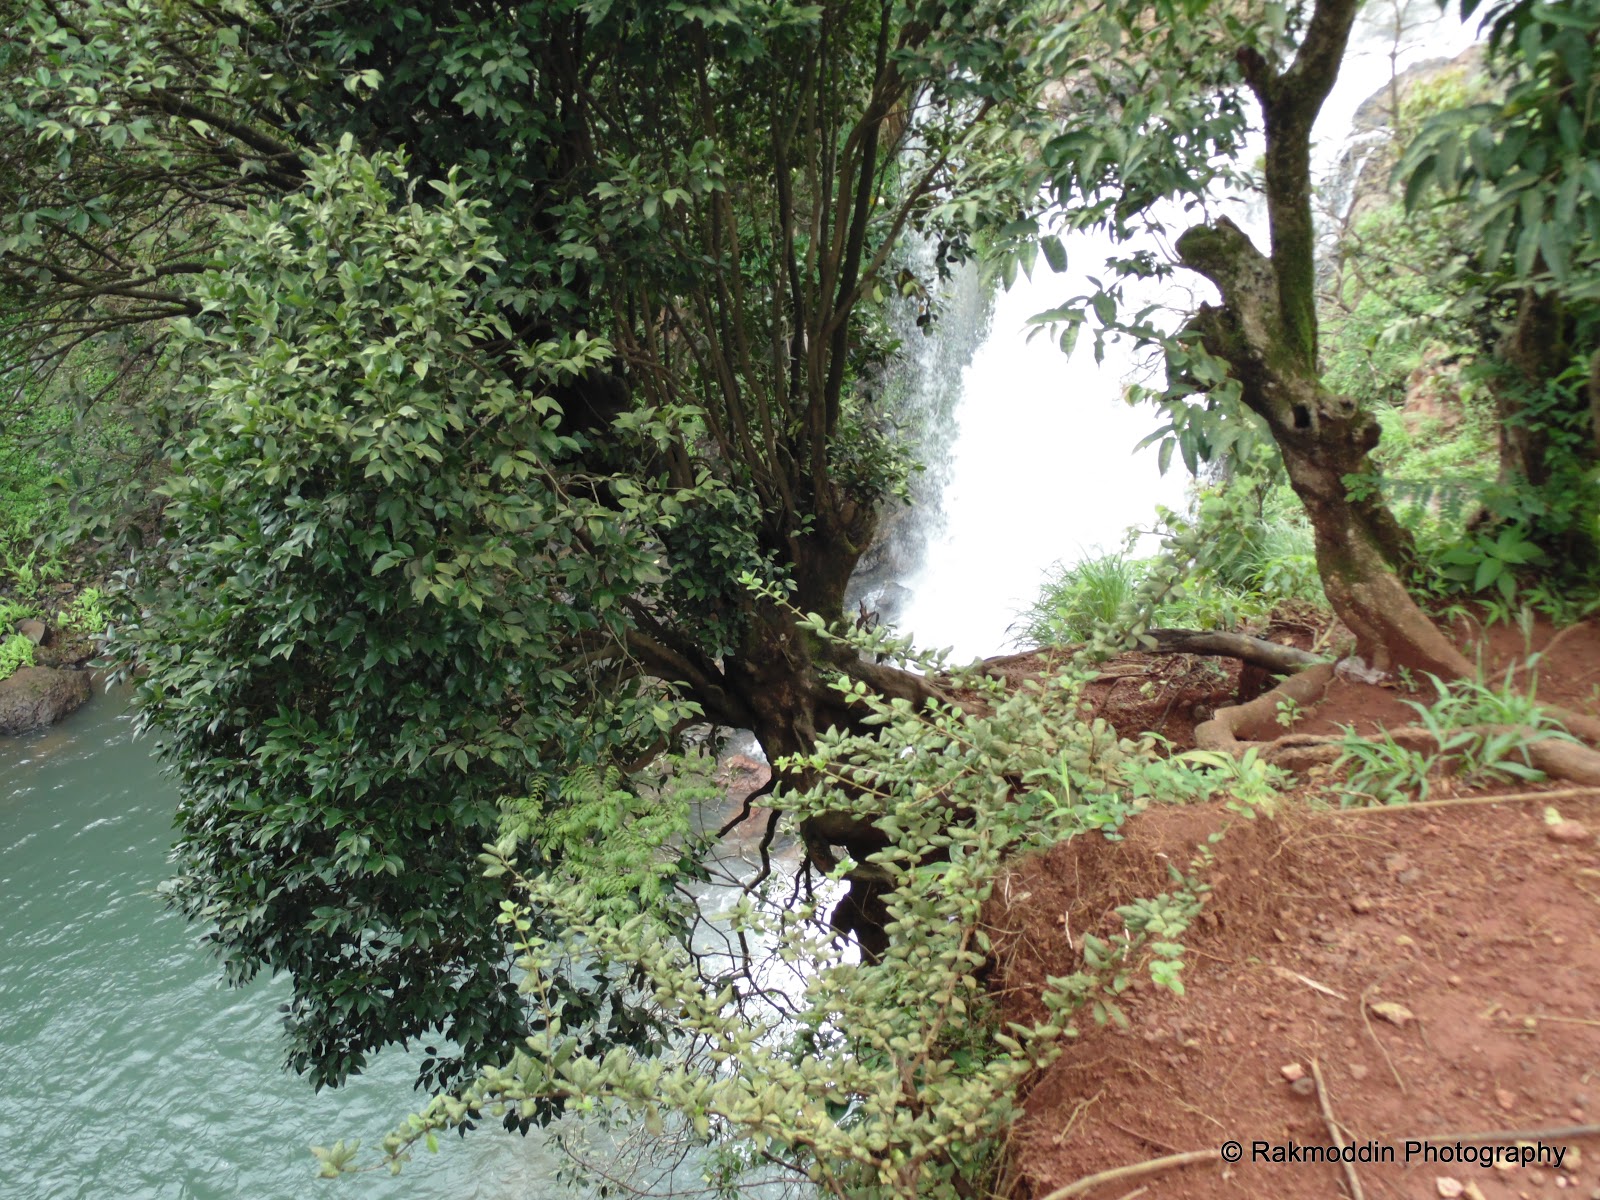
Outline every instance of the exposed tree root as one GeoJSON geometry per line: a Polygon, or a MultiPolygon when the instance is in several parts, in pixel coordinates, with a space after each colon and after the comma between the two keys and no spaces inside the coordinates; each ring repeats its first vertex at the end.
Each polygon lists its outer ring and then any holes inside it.
{"type": "MultiPolygon", "coordinates": [[[[1195,737],[1198,748],[1240,754],[1252,748],[1273,764],[1298,772],[1334,760],[1340,755],[1343,737],[1295,734],[1270,739],[1261,737],[1276,724],[1278,705],[1286,701],[1305,707],[1321,699],[1335,672],[1330,664],[1320,664],[1287,679],[1272,690],[1247,703],[1222,709],[1211,719],[1196,728],[1195,737]]],[[[1552,778],[1585,785],[1600,785],[1600,750],[1537,730],[1506,726],[1472,727],[1478,732],[1493,734],[1516,729],[1527,737],[1526,752],[1529,763],[1552,778]]],[[[1399,746],[1419,750],[1438,749],[1437,738],[1422,726],[1406,726],[1385,731],[1399,746]]],[[[1600,731],[1600,721],[1551,707],[1549,711],[1580,735],[1587,736],[1584,726],[1600,731]]]]}
{"type": "Polygon", "coordinates": [[[1145,635],[1155,641],[1151,653],[1184,653],[1235,658],[1275,674],[1291,674],[1326,662],[1321,656],[1296,648],[1249,635],[1216,631],[1197,631],[1177,629],[1152,629],[1145,635]]]}
{"type": "Polygon", "coordinates": [[[1319,701],[1334,677],[1334,665],[1322,662],[1286,679],[1276,687],[1247,703],[1219,710],[1212,719],[1196,727],[1195,736],[1197,748],[1240,753],[1257,742],[1256,734],[1276,727],[1278,704],[1287,701],[1303,707],[1319,701]]]}

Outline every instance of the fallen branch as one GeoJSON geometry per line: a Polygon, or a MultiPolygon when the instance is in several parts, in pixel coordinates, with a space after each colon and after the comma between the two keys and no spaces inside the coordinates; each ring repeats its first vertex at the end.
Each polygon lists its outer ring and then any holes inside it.
{"type": "MultiPolygon", "coordinates": [[[[1345,1147],[1345,1141],[1333,1114],[1331,1105],[1317,1059],[1311,1058],[1311,1072],[1315,1084],[1319,1105],[1324,1122],[1337,1149],[1342,1152],[1345,1147]]],[[[1352,1162],[1342,1159],[1341,1153],[1341,1160],[1350,1189],[1352,1200],[1365,1200],[1365,1194],[1352,1162]]]]}
{"type": "Polygon", "coordinates": [[[1427,1143],[1477,1142],[1505,1143],[1551,1141],[1572,1138],[1600,1136],[1600,1124],[1588,1124],[1517,1130],[1506,1130],[1425,1135],[1417,1137],[1391,1140],[1396,1141],[1413,1141],[1427,1143]]]}
{"type": "Polygon", "coordinates": [[[1501,803],[1516,803],[1534,800],[1600,799],[1600,787],[1579,787],[1538,792],[1534,791],[1488,795],[1460,797],[1377,806],[1329,810],[1319,815],[1332,816],[1354,816],[1402,812],[1412,810],[1501,803]]]}
{"type": "MultiPolygon", "coordinates": [[[[1405,1082],[1395,1065],[1387,1049],[1377,1036],[1368,1016],[1368,1006],[1371,998],[1375,993],[1379,983],[1375,982],[1363,991],[1358,1003],[1358,1010],[1366,1032],[1380,1052],[1400,1091],[1404,1095],[1407,1091],[1405,1082]]],[[[1379,978],[1386,978],[1390,971],[1379,978]]]]}
{"type": "Polygon", "coordinates": [[[1150,629],[1144,637],[1153,640],[1154,644],[1140,647],[1150,652],[1165,654],[1183,653],[1207,656],[1232,657],[1279,675],[1289,675],[1326,662],[1323,657],[1294,647],[1239,633],[1174,629],[1150,629]]]}
{"type": "Polygon", "coordinates": [[[1041,1200],[1071,1200],[1107,1183],[1136,1178],[1191,1164],[1215,1160],[1221,1156],[1218,1148],[1180,1153],[1104,1171],[1082,1178],[1045,1196],[1041,1200]]]}

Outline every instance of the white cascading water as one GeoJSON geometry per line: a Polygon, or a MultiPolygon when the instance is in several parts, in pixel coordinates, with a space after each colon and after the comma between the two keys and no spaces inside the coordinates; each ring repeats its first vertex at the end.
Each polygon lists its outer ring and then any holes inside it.
{"type": "MultiPolygon", "coordinates": [[[[1053,566],[1121,547],[1125,529],[1151,525],[1157,503],[1181,508],[1188,481],[1178,467],[1162,478],[1157,468],[1155,446],[1135,455],[1132,448],[1159,424],[1150,408],[1131,408],[1120,399],[1124,383],[1138,368],[1127,346],[1109,345],[1103,364],[1095,364],[1087,331],[1069,360],[1045,334],[1027,342],[1026,319],[1087,291],[1084,275],[1102,274],[1110,246],[1104,237],[1078,234],[1067,241],[1068,272],[1057,276],[1043,262],[996,299],[988,334],[963,373],[943,502],[944,526],[930,539],[894,624],[926,647],[951,647],[956,662],[999,653],[1015,646],[1011,629],[1019,613],[1031,605],[1053,566]]],[[[1315,170],[1322,179],[1333,175],[1352,147],[1356,110],[1401,71],[1424,61],[1453,58],[1472,44],[1474,31],[1425,0],[1370,5],[1358,24],[1338,79],[1316,126],[1315,170]],[[1396,38],[1397,7],[1403,32],[1396,38]]],[[[1162,288],[1138,298],[1171,306],[1174,322],[1201,300],[1216,299],[1209,284],[1186,271],[1162,288]]],[[[1227,211],[1264,248],[1266,244],[1265,218],[1259,198],[1238,198],[1227,211]]],[[[1247,159],[1260,155],[1259,140],[1246,150],[1247,159]]],[[[1168,226],[1173,236],[1185,226],[1176,220],[1168,226]]]]}

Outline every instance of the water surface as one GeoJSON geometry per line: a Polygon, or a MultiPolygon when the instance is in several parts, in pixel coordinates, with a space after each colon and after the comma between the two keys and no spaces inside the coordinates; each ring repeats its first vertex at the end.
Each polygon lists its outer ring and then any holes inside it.
{"type": "Polygon", "coordinates": [[[153,758],[150,740],[133,741],[121,698],[101,696],[52,731],[0,741],[0,1133],[6,1148],[0,1172],[0,1200],[272,1200],[309,1195],[345,1199],[477,1200],[561,1194],[551,1179],[560,1153],[544,1143],[485,1128],[463,1142],[445,1138],[438,1155],[421,1154],[397,1179],[381,1173],[319,1182],[307,1147],[354,1136],[372,1145],[418,1104],[404,1056],[382,1059],[368,1076],[322,1094],[280,1069],[279,1005],[289,993],[284,980],[227,989],[214,959],[196,945],[196,931],[163,907],[154,890],[167,873],[176,792],[153,758]]]}

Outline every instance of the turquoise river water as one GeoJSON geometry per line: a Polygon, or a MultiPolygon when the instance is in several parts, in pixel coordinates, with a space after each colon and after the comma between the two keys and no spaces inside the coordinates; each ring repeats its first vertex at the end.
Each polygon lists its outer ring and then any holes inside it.
{"type": "Polygon", "coordinates": [[[494,1200],[567,1194],[552,1182],[560,1153],[546,1143],[486,1128],[464,1141],[443,1138],[438,1155],[419,1154],[398,1178],[380,1172],[334,1181],[317,1181],[309,1146],[355,1136],[372,1145],[417,1104],[408,1061],[391,1057],[346,1088],[320,1094],[279,1067],[278,1007],[288,992],[282,980],[234,990],[223,986],[216,962],[196,944],[196,932],[164,907],[154,891],[165,876],[176,792],[154,761],[149,740],[134,741],[119,698],[101,696],[52,731],[0,741],[0,1141],[0,1200],[446,1200],[494,1200]]]}

